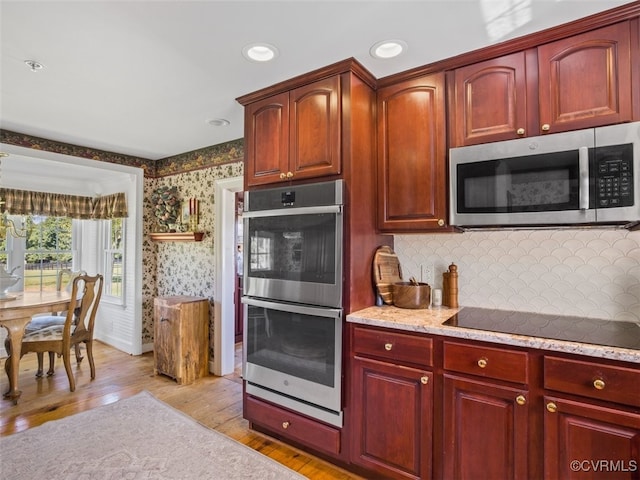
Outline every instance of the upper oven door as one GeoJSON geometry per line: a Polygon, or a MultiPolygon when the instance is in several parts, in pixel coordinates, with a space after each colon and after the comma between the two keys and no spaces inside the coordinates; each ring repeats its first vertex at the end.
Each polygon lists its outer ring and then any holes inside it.
{"type": "Polygon", "coordinates": [[[592,223],[596,220],[594,190],[594,183],[590,179],[590,154],[595,146],[594,129],[466,147],[450,149],[450,185],[451,225],[463,226],[551,225],[592,223]]]}
{"type": "Polygon", "coordinates": [[[329,206],[295,208],[244,213],[244,295],[254,297],[330,307],[342,307],[342,259],[343,213],[340,205],[328,205],[329,206]]]}

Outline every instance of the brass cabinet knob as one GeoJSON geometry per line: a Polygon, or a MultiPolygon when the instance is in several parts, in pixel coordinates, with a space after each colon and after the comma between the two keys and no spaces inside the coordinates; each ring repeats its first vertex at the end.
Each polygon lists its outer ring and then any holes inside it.
{"type": "Polygon", "coordinates": [[[518,405],[522,406],[526,404],[526,398],[525,396],[521,394],[522,395],[518,395],[515,400],[518,405]]]}
{"type": "Polygon", "coordinates": [[[485,368],[487,366],[488,362],[489,361],[485,358],[482,358],[477,361],[477,365],[481,368],[485,368]]]}
{"type": "Polygon", "coordinates": [[[422,376],[420,380],[422,384],[426,385],[427,384],[429,380],[428,376],[422,376]]]}
{"type": "Polygon", "coordinates": [[[288,421],[286,421],[282,423],[282,428],[285,429],[286,429],[290,426],[290,422],[288,421]]]}
{"type": "Polygon", "coordinates": [[[541,128],[543,132],[544,130],[545,132],[550,130],[550,125],[548,124],[543,124],[541,128]]]}
{"type": "Polygon", "coordinates": [[[445,221],[443,219],[439,219],[437,222],[438,226],[440,226],[441,227],[445,225],[445,221]]]}
{"type": "Polygon", "coordinates": [[[385,350],[390,351],[391,351],[391,350],[393,346],[391,343],[386,343],[384,346],[385,350]]]}
{"type": "Polygon", "coordinates": [[[295,175],[293,173],[289,171],[290,172],[287,172],[286,176],[287,178],[291,178],[295,175]]]}
{"type": "Polygon", "coordinates": [[[525,129],[523,128],[518,128],[516,132],[517,134],[518,135],[523,136],[525,133],[525,129]]]}
{"type": "Polygon", "coordinates": [[[280,179],[284,179],[286,178],[286,174],[283,172],[281,173],[280,174],[280,179]]]}
{"type": "Polygon", "coordinates": [[[557,405],[553,402],[549,402],[546,406],[547,411],[548,411],[551,413],[555,413],[557,410],[557,405]]]}
{"type": "Polygon", "coordinates": [[[605,382],[601,379],[595,379],[593,383],[594,388],[598,390],[603,390],[605,387],[605,382]]]}

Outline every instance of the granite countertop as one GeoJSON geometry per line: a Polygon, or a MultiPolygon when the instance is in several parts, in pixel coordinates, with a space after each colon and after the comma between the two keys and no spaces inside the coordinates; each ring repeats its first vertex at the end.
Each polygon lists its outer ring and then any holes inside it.
{"type": "Polygon", "coordinates": [[[348,322],[422,333],[445,336],[560,352],[577,354],[608,359],[640,363],[640,325],[627,322],[620,322],[519,312],[483,309],[473,307],[453,308],[442,307],[423,309],[404,309],[393,306],[373,306],[347,315],[348,322]],[[607,326],[620,327],[613,334],[607,326]]]}

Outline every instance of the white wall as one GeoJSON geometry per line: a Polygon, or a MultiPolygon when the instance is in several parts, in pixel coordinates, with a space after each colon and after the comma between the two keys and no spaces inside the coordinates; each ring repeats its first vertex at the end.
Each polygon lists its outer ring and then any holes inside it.
{"type": "MultiPolygon", "coordinates": [[[[1,150],[11,155],[2,159],[2,174],[0,185],[7,188],[26,189],[80,195],[108,194],[122,191],[126,192],[129,215],[126,221],[126,249],[125,254],[127,273],[125,280],[125,302],[121,305],[102,301],[97,315],[95,338],[131,354],[141,354],[142,308],[142,220],[143,196],[143,169],[9,145],[0,144],[1,150]]],[[[78,250],[79,261],[75,267],[93,274],[101,270],[101,253],[96,225],[86,222],[82,232],[82,242],[78,250]]]]}
{"type": "Polygon", "coordinates": [[[426,235],[396,235],[394,249],[400,259],[404,279],[415,277],[420,280],[421,264],[423,274],[429,264],[435,268],[434,287],[442,287],[442,274],[452,261],[459,266],[459,302],[461,306],[469,306],[588,317],[624,321],[640,322],[640,231],[601,229],[571,230],[510,230],[426,235]]]}

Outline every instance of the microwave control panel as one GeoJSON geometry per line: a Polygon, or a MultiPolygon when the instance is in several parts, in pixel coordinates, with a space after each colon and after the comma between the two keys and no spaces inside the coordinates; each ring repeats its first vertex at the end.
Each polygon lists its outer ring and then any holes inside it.
{"type": "Polygon", "coordinates": [[[624,145],[619,145],[599,147],[596,152],[596,166],[597,170],[596,183],[597,208],[610,208],[630,206],[634,205],[634,199],[633,144],[626,144],[624,145]]]}

